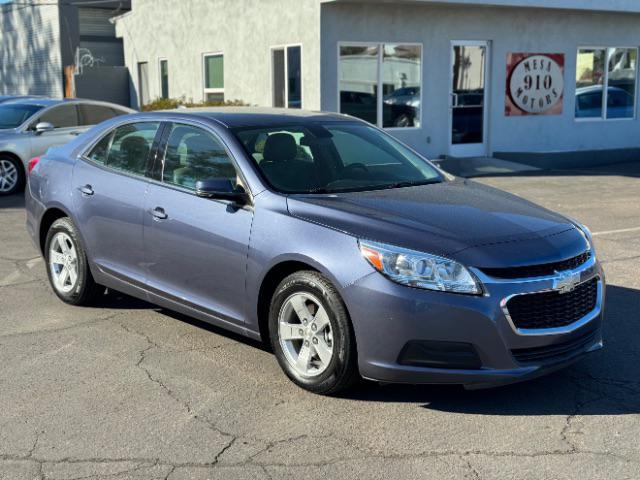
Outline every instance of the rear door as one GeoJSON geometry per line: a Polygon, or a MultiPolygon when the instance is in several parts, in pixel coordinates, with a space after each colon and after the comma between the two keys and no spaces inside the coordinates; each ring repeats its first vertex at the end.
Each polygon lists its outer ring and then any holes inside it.
{"type": "Polygon", "coordinates": [[[195,196],[195,185],[198,180],[214,178],[227,178],[238,185],[243,183],[229,153],[219,138],[210,132],[197,126],[175,123],[165,129],[167,139],[160,151],[161,164],[146,197],[144,232],[149,290],[168,300],[215,317],[223,322],[240,325],[244,322],[245,280],[247,256],[253,209],[248,206],[239,208],[228,201],[206,199],[195,196]]]}
{"type": "Polygon", "coordinates": [[[148,186],[148,165],[160,127],[160,122],[137,122],[118,127],[104,137],[82,158],[75,164],[73,176],[73,194],[76,219],[83,234],[90,257],[101,272],[110,278],[140,286],[144,286],[145,278],[143,238],[144,200],[148,186]]]}
{"type": "Polygon", "coordinates": [[[82,130],[80,125],[78,109],[76,103],[64,103],[46,110],[31,123],[30,127],[30,139],[32,156],[39,156],[45,154],[49,148],[63,145],[74,139],[82,130]],[[42,122],[50,123],[55,127],[51,131],[40,133],[35,133],[35,126],[42,122]]]}

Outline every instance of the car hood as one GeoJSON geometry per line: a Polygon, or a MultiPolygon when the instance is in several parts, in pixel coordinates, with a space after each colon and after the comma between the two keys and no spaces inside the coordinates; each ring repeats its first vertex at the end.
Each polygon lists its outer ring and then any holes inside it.
{"type": "Polygon", "coordinates": [[[368,239],[453,258],[468,265],[482,267],[506,267],[556,261],[583,252],[587,245],[584,237],[571,221],[564,217],[511,194],[466,180],[457,180],[430,185],[375,191],[344,193],[328,195],[292,195],[287,199],[290,215],[344,232],[362,239],[368,239]]]}

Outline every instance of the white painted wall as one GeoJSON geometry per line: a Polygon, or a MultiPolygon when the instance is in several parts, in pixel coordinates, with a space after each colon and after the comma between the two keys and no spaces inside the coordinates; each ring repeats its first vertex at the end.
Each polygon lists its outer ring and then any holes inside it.
{"type": "MultiPolygon", "coordinates": [[[[389,4],[323,2],[321,18],[322,56],[322,110],[338,110],[338,42],[421,42],[423,46],[423,98],[422,128],[403,131],[393,130],[395,135],[431,157],[447,154],[450,134],[449,117],[450,48],[452,40],[489,40],[492,46],[489,85],[489,152],[544,152],[590,150],[640,147],[640,120],[597,121],[581,122],[575,120],[575,83],[577,50],[579,46],[640,46],[640,15],[518,8],[500,8],[465,6],[415,5],[411,3],[389,4]],[[565,85],[563,114],[556,116],[505,117],[506,60],[508,52],[565,53],[565,85]]],[[[640,95],[635,96],[640,108],[640,95]]]]}
{"type": "Polygon", "coordinates": [[[0,7],[0,94],[63,96],[63,77],[60,40],[59,10],[57,5],[30,7],[5,5],[0,7]]]}
{"type": "Polygon", "coordinates": [[[203,53],[222,52],[225,56],[225,99],[230,100],[237,99],[254,105],[272,106],[271,47],[286,44],[302,44],[303,109],[318,109],[320,105],[320,31],[319,26],[320,4],[317,0],[133,0],[133,11],[117,20],[117,36],[124,39],[125,61],[132,77],[132,105],[137,106],[137,62],[149,62],[150,98],[154,99],[160,97],[159,58],[168,59],[170,97],[185,96],[187,100],[199,101],[203,100],[203,53]]]}

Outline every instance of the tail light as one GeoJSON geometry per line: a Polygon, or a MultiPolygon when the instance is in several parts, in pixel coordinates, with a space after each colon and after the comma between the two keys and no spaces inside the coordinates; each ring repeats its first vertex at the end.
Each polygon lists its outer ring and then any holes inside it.
{"type": "Polygon", "coordinates": [[[28,163],[28,172],[31,173],[31,172],[35,166],[36,166],[40,159],[40,157],[33,157],[28,163]]]}

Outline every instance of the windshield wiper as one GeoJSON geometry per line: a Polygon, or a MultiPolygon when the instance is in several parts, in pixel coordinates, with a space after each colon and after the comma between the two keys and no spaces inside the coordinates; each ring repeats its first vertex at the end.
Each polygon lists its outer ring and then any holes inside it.
{"type": "Polygon", "coordinates": [[[403,181],[390,184],[384,185],[379,186],[379,188],[384,189],[390,189],[410,187],[427,185],[432,184],[441,183],[441,181],[437,179],[432,180],[418,181],[403,181]]]}
{"type": "Polygon", "coordinates": [[[334,193],[323,187],[317,187],[319,188],[314,188],[309,190],[308,193],[311,194],[325,194],[334,193]]]}

